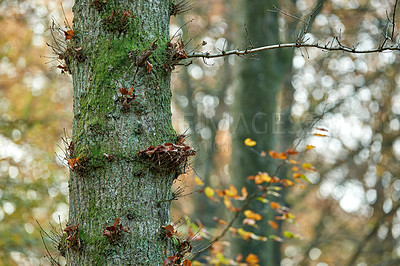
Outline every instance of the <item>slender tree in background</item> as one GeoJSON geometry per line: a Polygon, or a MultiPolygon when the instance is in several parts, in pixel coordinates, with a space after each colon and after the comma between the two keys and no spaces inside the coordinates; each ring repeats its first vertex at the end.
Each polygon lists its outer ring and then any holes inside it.
{"type": "MultiPolygon", "coordinates": [[[[276,143],[279,136],[279,122],[276,117],[278,102],[277,95],[285,83],[286,74],[290,72],[293,50],[276,50],[269,53],[259,54],[253,58],[239,61],[239,84],[236,89],[233,115],[235,122],[233,123],[232,134],[233,139],[231,172],[233,176],[234,183],[241,187],[246,185],[248,176],[257,174],[257,171],[272,173],[276,166],[273,161],[269,160],[242,144],[247,137],[257,141],[259,147],[266,151],[275,149],[276,143]]],[[[247,43],[248,46],[264,44],[272,44],[280,42],[279,34],[278,13],[270,12],[277,3],[277,1],[240,1],[246,26],[241,35],[243,43],[247,43]]],[[[233,254],[241,253],[245,255],[253,253],[259,256],[262,265],[278,265],[280,260],[280,246],[278,242],[268,241],[264,243],[256,242],[250,242],[236,238],[234,245],[233,254]]],[[[273,217],[271,210],[267,205],[260,203],[254,206],[254,210],[265,217],[255,234],[264,235],[271,235],[274,231],[266,222],[273,217]]]]}

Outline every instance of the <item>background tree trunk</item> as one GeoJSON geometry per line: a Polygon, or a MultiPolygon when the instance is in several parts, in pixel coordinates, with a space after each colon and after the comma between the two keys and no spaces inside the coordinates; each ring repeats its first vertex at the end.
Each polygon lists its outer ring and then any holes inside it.
{"type": "MultiPolygon", "coordinates": [[[[232,162],[231,171],[234,182],[239,189],[247,184],[247,177],[255,174],[259,171],[265,171],[272,175],[276,166],[269,156],[262,158],[259,153],[245,146],[243,142],[247,137],[257,141],[257,151],[275,149],[275,145],[280,133],[279,123],[277,115],[277,94],[284,84],[284,77],[287,71],[290,71],[293,50],[285,50],[281,49],[258,54],[254,59],[241,60],[239,68],[239,84],[236,89],[233,115],[235,120],[232,129],[232,162]]],[[[255,1],[242,0],[241,9],[244,13],[244,20],[247,26],[241,35],[244,44],[256,46],[276,43],[280,43],[278,19],[277,13],[267,11],[273,9],[273,5],[278,6],[277,1],[273,0],[255,1]]],[[[264,244],[237,239],[233,245],[233,254],[241,253],[246,256],[250,253],[256,254],[260,260],[260,265],[280,265],[280,244],[270,239],[264,244]]],[[[257,234],[265,236],[276,233],[268,224],[268,220],[273,219],[274,213],[269,206],[262,203],[257,203],[249,208],[263,216],[263,220],[258,222],[259,228],[255,230],[247,228],[257,234]]],[[[249,185],[250,191],[253,186],[249,185]]]]}
{"type": "Polygon", "coordinates": [[[81,47],[85,58],[81,63],[71,58],[70,67],[72,71],[74,90],[73,140],[75,145],[75,150],[71,156],[75,158],[81,155],[80,161],[71,173],[69,184],[70,190],[70,203],[69,224],[79,224],[79,235],[82,246],[79,250],[69,249],[67,255],[68,265],[103,265],[107,264],[160,265],[168,248],[168,242],[160,226],[170,223],[170,201],[162,201],[172,198],[171,186],[177,171],[176,169],[164,169],[136,155],[140,150],[167,142],[175,142],[176,134],[172,127],[170,105],[171,94],[170,87],[170,73],[165,71],[164,65],[167,61],[167,49],[166,44],[169,40],[170,0],[109,1],[96,7],[93,1],[76,0],[73,10],[75,15],[74,19],[75,47],[81,47]],[[121,232],[122,237],[112,243],[102,234],[105,227],[113,225],[117,217],[123,226],[129,226],[130,233],[121,232]],[[151,73],[147,73],[145,65],[134,64],[146,49],[150,48],[154,41],[158,46],[148,60],[153,66],[151,73]],[[124,99],[120,92],[121,87],[129,90],[133,85],[135,98],[128,104],[123,104],[124,99]]]}

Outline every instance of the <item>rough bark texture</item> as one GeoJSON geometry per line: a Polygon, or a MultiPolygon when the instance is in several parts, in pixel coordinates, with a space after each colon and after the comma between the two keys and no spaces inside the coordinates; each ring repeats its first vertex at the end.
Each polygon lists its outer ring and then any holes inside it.
{"type": "MultiPolygon", "coordinates": [[[[278,121],[276,116],[277,108],[277,93],[281,89],[285,73],[290,68],[292,56],[292,51],[276,50],[258,54],[256,60],[244,60],[240,62],[239,81],[235,95],[233,137],[232,164],[231,171],[236,184],[239,188],[248,184],[246,178],[250,175],[255,175],[259,171],[264,171],[273,174],[275,167],[274,162],[267,157],[263,158],[242,143],[248,137],[257,141],[257,150],[267,150],[274,149],[279,132],[278,121]]],[[[242,32],[242,42],[249,44],[249,40],[255,46],[279,43],[279,30],[277,13],[269,12],[277,4],[277,0],[266,0],[254,1],[242,0],[241,4],[244,15],[244,20],[247,26],[247,32],[242,32]]],[[[233,246],[234,254],[242,253],[246,256],[250,253],[258,255],[260,259],[260,265],[280,265],[280,255],[279,244],[270,240],[264,243],[255,241],[251,242],[237,239],[233,246]]],[[[258,235],[268,236],[275,233],[266,221],[274,218],[274,212],[268,205],[257,203],[250,208],[264,216],[263,220],[258,223],[259,229],[255,231],[252,227],[244,229],[254,231],[258,235]]]]}
{"type": "Polygon", "coordinates": [[[170,87],[170,73],[165,71],[164,64],[167,60],[167,44],[169,40],[170,0],[102,1],[76,0],[74,7],[74,19],[75,47],[81,47],[85,59],[80,62],[71,57],[70,68],[72,72],[74,89],[74,109],[73,132],[74,150],[73,159],[81,155],[80,160],[71,173],[69,184],[70,190],[70,203],[69,224],[79,224],[80,249],[68,248],[67,259],[69,265],[161,265],[169,246],[168,241],[160,226],[170,223],[170,202],[166,200],[172,197],[171,186],[178,169],[166,169],[137,156],[138,151],[149,147],[176,140],[176,134],[172,127],[170,105],[171,94],[170,87]],[[121,237],[112,243],[102,234],[106,227],[113,225],[116,218],[121,218],[120,223],[131,228],[129,233],[121,232],[121,237]],[[154,41],[158,46],[148,60],[154,67],[148,75],[145,65],[135,64],[146,49],[150,48],[154,41]],[[127,96],[121,96],[120,89],[125,87],[129,90],[133,85],[135,98],[124,104],[127,96]]]}

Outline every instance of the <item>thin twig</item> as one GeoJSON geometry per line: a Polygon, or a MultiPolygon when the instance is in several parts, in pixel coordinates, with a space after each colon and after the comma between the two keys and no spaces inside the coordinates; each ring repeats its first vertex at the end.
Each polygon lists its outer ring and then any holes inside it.
{"type": "Polygon", "coordinates": [[[396,11],[398,0],[396,0],[394,5],[392,17],[392,22],[391,20],[392,26],[392,28],[391,37],[393,41],[395,31],[396,23],[395,25],[396,11]]]}

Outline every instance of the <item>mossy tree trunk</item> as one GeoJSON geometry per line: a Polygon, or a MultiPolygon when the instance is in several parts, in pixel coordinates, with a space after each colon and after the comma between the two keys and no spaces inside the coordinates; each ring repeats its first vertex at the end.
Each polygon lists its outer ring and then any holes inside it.
{"type": "Polygon", "coordinates": [[[69,224],[79,225],[80,248],[73,246],[68,248],[67,261],[69,265],[161,265],[169,248],[168,240],[160,227],[170,223],[170,212],[171,185],[179,169],[163,168],[137,155],[140,150],[159,144],[176,141],[176,133],[172,127],[170,105],[171,94],[170,87],[170,74],[163,65],[167,62],[167,44],[169,40],[170,0],[144,0],[94,1],[76,0],[73,8],[74,16],[74,37],[70,44],[74,50],[66,60],[72,73],[74,90],[73,148],[71,152],[71,158],[80,158],[71,171],[69,186],[70,192],[69,199],[70,203],[69,224]],[[129,226],[129,233],[122,231],[116,236],[108,237],[103,234],[108,226],[112,226],[118,217],[122,226],[129,226]],[[148,74],[145,61],[149,53],[148,61],[154,66],[148,74]],[[122,95],[120,89],[125,88],[129,91],[131,87],[135,88],[131,94],[122,95]]]}
{"type": "MultiPolygon", "coordinates": [[[[279,117],[277,113],[277,94],[284,84],[284,76],[290,69],[293,50],[278,50],[257,54],[255,59],[241,60],[239,68],[239,83],[235,91],[234,114],[234,121],[232,129],[233,140],[231,173],[234,181],[238,188],[245,186],[249,188],[255,187],[253,182],[252,186],[247,179],[248,176],[257,174],[258,171],[267,172],[272,175],[276,166],[269,156],[263,157],[244,145],[243,141],[247,138],[257,141],[256,151],[267,151],[275,148],[275,144],[278,138],[279,130],[279,117]]],[[[279,43],[279,30],[277,13],[267,11],[273,9],[273,5],[278,6],[277,0],[264,0],[254,1],[242,0],[240,5],[244,15],[243,19],[247,26],[247,30],[242,32],[242,43],[251,43],[256,46],[279,43]]],[[[280,251],[279,244],[271,239],[264,243],[255,241],[251,242],[238,239],[233,244],[233,254],[241,253],[246,256],[250,253],[258,255],[261,265],[280,265],[280,251]]],[[[248,231],[252,231],[259,235],[266,236],[277,233],[268,225],[267,220],[274,218],[274,211],[265,204],[258,202],[249,208],[264,216],[263,220],[257,223],[260,227],[256,230],[250,227],[244,229],[248,231]]]]}

